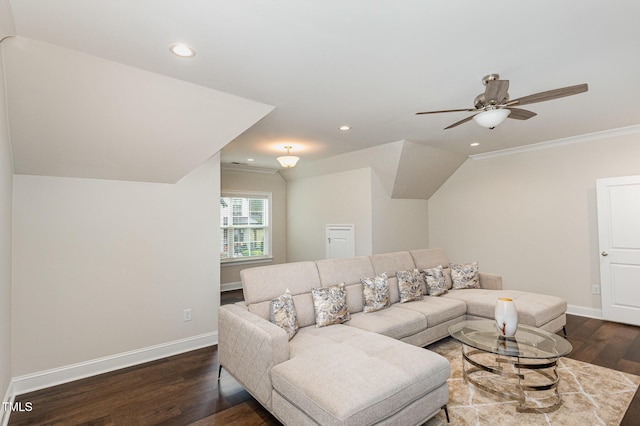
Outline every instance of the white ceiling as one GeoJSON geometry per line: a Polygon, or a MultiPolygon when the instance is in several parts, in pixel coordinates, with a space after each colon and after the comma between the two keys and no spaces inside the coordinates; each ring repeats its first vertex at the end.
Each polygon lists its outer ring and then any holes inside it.
{"type": "MultiPolygon", "coordinates": [[[[480,153],[640,124],[640,3],[636,0],[603,1],[553,0],[518,2],[507,0],[398,1],[380,0],[189,0],[10,0],[17,35],[26,39],[43,42],[255,101],[276,108],[222,150],[222,162],[243,162],[253,157],[255,166],[278,167],[275,159],[286,145],[293,145],[303,164],[360,149],[405,140],[464,155],[480,153]],[[481,78],[492,72],[510,81],[510,98],[587,82],[589,92],[525,107],[539,114],[528,121],[508,120],[494,130],[483,129],[472,121],[446,131],[442,128],[467,116],[464,112],[415,117],[417,111],[473,107],[473,98],[484,90],[481,78]],[[168,45],[180,41],[195,47],[197,54],[193,59],[179,59],[169,54],[168,45]],[[352,125],[352,131],[340,132],[339,125],[352,125]],[[470,148],[470,142],[480,142],[480,147],[470,148]]],[[[48,108],[61,108],[61,99],[42,99],[48,108]]],[[[84,134],[65,134],[64,138],[84,138],[84,134]]]]}

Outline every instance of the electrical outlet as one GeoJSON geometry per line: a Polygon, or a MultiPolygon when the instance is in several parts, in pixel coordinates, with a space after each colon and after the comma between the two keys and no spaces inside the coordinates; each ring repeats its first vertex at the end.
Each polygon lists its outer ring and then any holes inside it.
{"type": "Polygon", "coordinates": [[[600,289],[600,285],[592,285],[592,294],[596,295],[600,295],[601,294],[600,289]]]}
{"type": "Polygon", "coordinates": [[[184,322],[191,321],[192,317],[192,311],[189,307],[189,309],[184,309],[183,314],[183,320],[184,322]]]}

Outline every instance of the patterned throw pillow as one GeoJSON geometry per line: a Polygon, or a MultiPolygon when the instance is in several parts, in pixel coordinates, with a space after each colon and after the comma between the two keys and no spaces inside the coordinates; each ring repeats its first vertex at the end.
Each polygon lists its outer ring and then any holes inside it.
{"type": "Polygon", "coordinates": [[[444,274],[442,265],[438,265],[437,267],[429,269],[424,270],[426,281],[427,289],[429,296],[439,296],[448,292],[447,287],[446,280],[444,274]]]}
{"type": "Polygon", "coordinates": [[[299,328],[295,307],[290,290],[287,288],[284,294],[270,301],[270,321],[282,328],[286,331],[289,337],[289,340],[296,334],[299,328]]]}
{"type": "Polygon", "coordinates": [[[312,295],[314,303],[314,308],[316,320],[316,327],[319,327],[342,323],[350,320],[350,314],[348,310],[347,299],[347,295],[344,283],[324,288],[312,288],[312,295]]]}
{"type": "Polygon", "coordinates": [[[366,313],[374,312],[390,306],[390,295],[388,283],[388,278],[386,272],[373,278],[365,278],[361,279],[363,286],[363,311],[366,313]]]}
{"type": "Polygon", "coordinates": [[[397,271],[396,275],[398,280],[398,284],[400,297],[400,303],[403,303],[416,300],[422,300],[424,297],[424,288],[425,284],[423,276],[417,268],[412,271],[397,271]]]}
{"type": "Polygon", "coordinates": [[[453,285],[453,289],[465,289],[480,288],[479,274],[478,267],[478,262],[474,262],[467,264],[460,264],[450,263],[451,274],[453,285]]]}

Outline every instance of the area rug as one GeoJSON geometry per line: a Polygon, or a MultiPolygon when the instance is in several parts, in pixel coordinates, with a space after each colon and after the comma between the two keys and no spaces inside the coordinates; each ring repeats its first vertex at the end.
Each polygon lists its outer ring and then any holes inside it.
{"type": "MultiPolygon", "coordinates": [[[[516,408],[517,403],[483,391],[464,381],[462,375],[461,344],[450,337],[427,347],[446,357],[451,363],[451,376],[449,380],[449,399],[448,408],[450,419],[449,425],[554,425],[558,426],[573,425],[587,426],[594,425],[619,425],[640,383],[640,376],[620,372],[567,358],[560,358],[558,369],[560,380],[558,389],[562,399],[562,405],[556,411],[549,413],[517,413],[516,408]]],[[[427,422],[427,426],[447,426],[446,415],[442,412],[427,422]]]]}

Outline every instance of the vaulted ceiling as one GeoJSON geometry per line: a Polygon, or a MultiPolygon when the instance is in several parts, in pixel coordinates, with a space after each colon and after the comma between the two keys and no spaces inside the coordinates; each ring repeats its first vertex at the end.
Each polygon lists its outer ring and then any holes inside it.
{"type": "MultiPolygon", "coordinates": [[[[577,0],[516,2],[505,0],[424,1],[342,0],[307,1],[291,0],[140,0],[118,1],[86,0],[2,0],[11,14],[17,37],[2,42],[8,93],[10,123],[16,168],[26,173],[84,175],[99,166],[118,170],[110,177],[172,182],[222,147],[222,162],[237,162],[275,168],[285,145],[292,145],[302,167],[351,152],[405,140],[402,163],[408,163],[418,144],[436,152],[446,151],[462,159],[469,155],[640,124],[640,25],[640,1],[626,0],[614,2],[577,0]],[[510,98],[586,82],[589,92],[526,107],[539,115],[526,121],[510,120],[490,131],[471,121],[446,131],[442,129],[470,114],[463,112],[415,117],[417,111],[473,107],[473,98],[484,90],[481,78],[492,72],[510,81],[510,98]],[[196,56],[187,60],[170,55],[168,45],[181,41],[196,49],[196,56]],[[349,132],[337,129],[344,124],[351,126],[349,132]]],[[[395,184],[400,192],[404,177],[396,175],[395,184]]]]}

